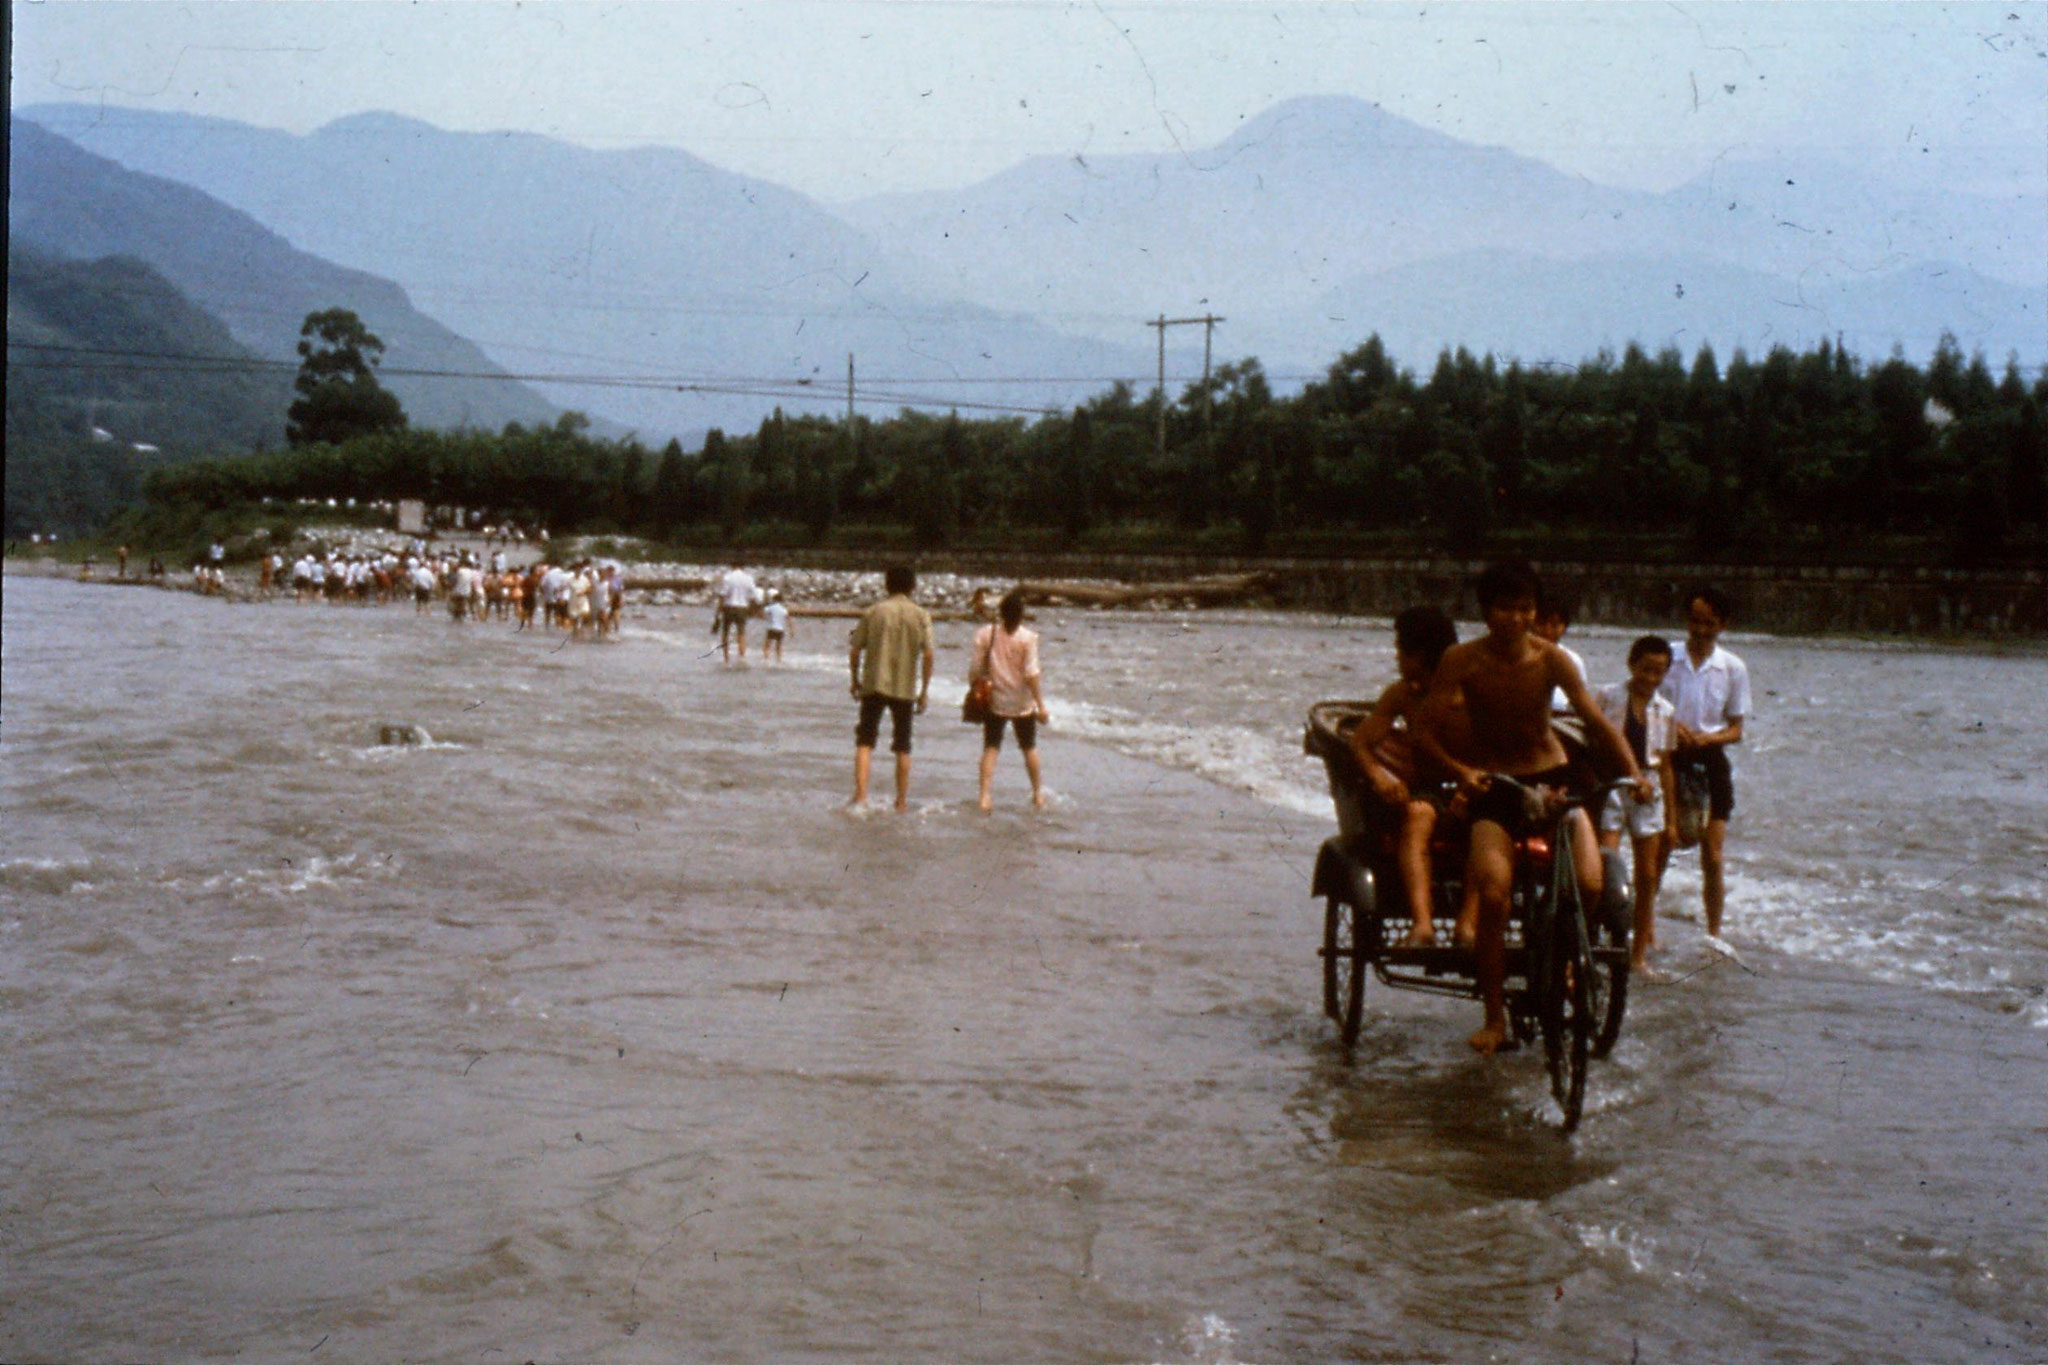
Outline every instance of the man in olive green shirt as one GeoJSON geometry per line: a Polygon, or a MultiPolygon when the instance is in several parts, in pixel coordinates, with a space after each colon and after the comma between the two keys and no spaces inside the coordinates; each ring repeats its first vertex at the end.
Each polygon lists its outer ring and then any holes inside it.
{"type": "Polygon", "coordinates": [[[850,693],[861,702],[856,735],[855,787],[852,805],[858,808],[866,804],[873,752],[883,710],[890,711],[892,722],[892,750],[895,755],[897,810],[907,810],[913,714],[926,711],[928,688],[936,664],[930,616],[910,599],[916,583],[914,571],[898,564],[885,570],[886,599],[870,607],[849,634],[850,693]]]}

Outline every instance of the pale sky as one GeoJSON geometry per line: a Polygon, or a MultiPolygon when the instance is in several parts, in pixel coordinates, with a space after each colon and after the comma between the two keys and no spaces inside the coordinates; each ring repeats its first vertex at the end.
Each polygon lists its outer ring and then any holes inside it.
{"type": "Polygon", "coordinates": [[[1031,156],[1163,151],[1210,146],[1270,105],[1299,94],[1353,94],[1445,134],[1510,148],[1605,183],[1662,190],[1706,171],[1717,158],[1816,152],[1909,183],[2048,193],[2048,4],[1824,3],[1790,0],[1703,4],[1618,0],[1572,3],[1041,3],[1036,0],[765,0],[755,3],[385,3],[381,0],[13,1],[12,107],[61,100],[194,112],[303,133],[348,113],[390,109],[455,131],[526,130],[593,147],[665,144],[833,202],[878,192],[966,185],[1031,156]]]}

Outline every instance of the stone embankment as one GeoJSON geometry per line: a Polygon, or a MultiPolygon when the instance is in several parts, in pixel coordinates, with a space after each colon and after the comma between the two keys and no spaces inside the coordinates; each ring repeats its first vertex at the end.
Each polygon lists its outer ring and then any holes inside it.
{"type": "MultiPolygon", "coordinates": [[[[1712,582],[1731,594],[1737,603],[1741,630],[1786,634],[1835,634],[2048,639],[2048,571],[1734,565],[1653,565],[1539,562],[1543,577],[1577,603],[1577,619],[1589,623],[1667,628],[1683,618],[1684,600],[1692,586],[1712,582]]],[[[1484,563],[1447,559],[1242,559],[1165,556],[956,553],[911,558],[921,571],[942,566],[953,576],[984,583],[1054,579],[1113,585],[1222,580],[1241,575],[1257,580],[1232,599],[1199,604],[1256,606],[1386,616],[1417,603],[1437,603],[1468,621],[1478,615],[1470,585],[1484,563]]],[[[777,562],[819,568],[850,566],[878,558],[835,552],[784,551],[777,562]]],[[[1184,609],[1199,602],[1196,598],[1153,598],[1147,605],[1184,609]]]]}
{"type": "MultiPolygon", "coordinates": [[[[2048,573],[2041,570],[1550,563],[1538,563],[1545,579],[1576,602],[1576,619],[1584,623],[1669,628],[1682,619],[1686,596],[1693,585],[1713,582],[1735,597],[1741,631],[1791,634],[2048,639],[2048,573]]],[[[1416,603],[1437,603],[1468,621],[1478,614],[1470,586],[1482,563],[1447,559],[1235,559],[1174,556],[957,552],[908,556],[919,573],[919,600],[942,616],[965,613],[977,588],[993,596],[1020,584],[1034,603],[1182,611],[1207,606],[1291,609],[1385,617],[1416,603]]],[[[899,556],[885,552],[777,550],[745,552],[743,558],[762,586],[778,590],[796,615],[844,616],[882,595],[881,565],[899,556]]],[[[631,601],[648,605],[709,604],[710,586],[730,563],[627,561],[631,601]]],[[[6,561],[12,571],[76,574],[77,567],[18,557],[6,561]]],[[[231,568],[226,596],[254,596],[254,570],[231,568]]],[[[367,550],[393,541],[391,536],[357,532],[329,540],[367,550]]],[[[510,558],[525,563],[536,547],[514,546],[510,558]]],[[[173,574],[163,586],[191,588],[189,576],[173,574]]],[[[572,541],[553,547],[558,555],[581,553],[572,541]]],[[[481,541],[472,547],[481,560],[490,552],[481,541]]]]}

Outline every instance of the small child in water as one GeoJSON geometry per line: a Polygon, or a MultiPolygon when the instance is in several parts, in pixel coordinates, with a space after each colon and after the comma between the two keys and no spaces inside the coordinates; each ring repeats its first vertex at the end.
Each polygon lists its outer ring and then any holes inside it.
{"type": "Polygon", "coordinates": [[[763,658],[779,661],[783,658],[783,644],[789,633],[790,612],[782,601],[779,590],[769,589],[766,595],[766,603],[762,612],[766,629],[766,636],[763,648],[763,658]]]}
{"type": "Polygon", "coordinates": [[[1654,910],[1660,882],[1659,860],[1667,824],[1667,809],[1673,805],[1671,754],[1676,742],[1675,708],[1659,691],[1674,657],[1670,641],[1653,635],[1639,638],[1629,650],[1627,683],[1604,685],[1593,694],[1605,717],[1620,731],[1639,767],[1657,778],[1657,799],[1645,802],[1626,802],[1620,792],[1612,793],[1600,819],[1599,841],[1603,848],[1618,849],[1625,829],[1630,837],[1634,864],[1634,917],[1631,944],[1631,969],[1649,979],[1657,979],[1647,960],[1655,945],[1654,910]]]}

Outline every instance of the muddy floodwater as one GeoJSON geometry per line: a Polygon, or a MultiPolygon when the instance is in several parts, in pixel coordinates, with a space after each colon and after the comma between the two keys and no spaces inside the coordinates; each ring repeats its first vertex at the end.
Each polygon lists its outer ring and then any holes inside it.
{"type": "MultiPolygon", "coordinates": [[[[604,646],[393,608],[255,605],[11,575],[5,585],[0,774],[0,1359],[1323,1362],[1328,1361],[2048,1361],[2048,663],[2038,654],[1733,637],[1755,680],[1758,713],[1738,760],[1727,959],[1703,950],[1695,867],[1681,855],[1666,893],[1669,985],[1636,991],[1615,1057],[1594,1066],[1582,1129],[1560,1140],[1536,1059],[1468,1055],[1475,1005],[1369,989],[1363,1042],[1348,1062],[1321,1013],[1310,867],[1332,825],[1320,767],[1299,752],[1309,702],[1376,691],[1393,667],[1384,622],[1257,614],[1045,614],[1050,726],[1041,734],[1052,805],[1033,814],[1016,754],[1005,751],[992,818],[972,809],[978,734],[956,720],[968,629],[940,626],[941,684],[918,732],[912,813],[852,817],[843,622],[801,620],[783,665],[720,666],[696,607],[637,614],[604,646]],[[379,745],[382,725],[423,726],[428,744],[379,745]]],[[[1576,630],[1594,682],[1619,678],[1630,631],[1576,630]]]]}

